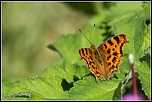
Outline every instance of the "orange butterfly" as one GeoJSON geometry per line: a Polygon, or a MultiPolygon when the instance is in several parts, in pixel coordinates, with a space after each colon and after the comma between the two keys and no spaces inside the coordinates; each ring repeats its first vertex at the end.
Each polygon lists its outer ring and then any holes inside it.
{"type": "MultiPolygon", "coordinates": [[[[120,73],[118,66],[122,63],[122,59],[123,55],[122,48],[125,43],[130,42],[127,39],[125,34],[120,34],[118,35],[113,37],[109,39],[102,44],[101,44],[97,49],[95,45],[91,43],[91,47],[89,48],[83,48],[79,49],[79,54],[81,57],[81,59],[84,59],[88,65],[89,70],[95,75],[97,81],[99,78],[103,80],[109,80],[109,78],[113,77],[114,72],[116,72],[120,73]]],[[[79,30],[81,31],[80,28],[79,30]]],[[[84,35],[83,32],[82,34],[84,35]]]]}

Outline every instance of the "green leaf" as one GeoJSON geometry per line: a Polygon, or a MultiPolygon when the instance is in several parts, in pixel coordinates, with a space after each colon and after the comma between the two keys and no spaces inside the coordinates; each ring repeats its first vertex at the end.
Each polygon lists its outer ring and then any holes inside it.
{"type": "Polygon", "coordinates": [[[15,93],[15,94],[19,93],[28,92],[31,94],[30,99],[37,99],[35,100],[42,99],[66,99],[66,93],[63,92],[61,87],[59,83],[60,81],[61,83],[61,78],[55,77],[39,77],[35,78],[28,78],[25,80],[17,84],[14,85],[16,86],[12,88],[8,94],[9,95],[11,95],[15,93]],[[51,81],[48,79],[52,79],[51,81]]]}
{"type": "Polygon", "coordinates": [[[52,49],[53,49],[58,52],[63,59],[65,59],[65,62],[70,63],[71,63],[71,64],[76,62],[77,61],[79,57],[78,52],[79,47],[80,49],[79,41],[80,43],[80,35],[76,34],[74,35],[62,35],[58,42],[57,42],[48,46],[52,49]]]}
{"type": "Polygon", "coordinates": [[[86,66],[85,68],[81,68],[81,66],[75,65],[71,65],[63,66],[65,65],[59,66],[60,65],[55,65],[51,67],[46,69],[43,74],[43,75],[40,76],[35,78],[28,78],[20,82],[16,83],[14,87],[11,87],[11,88],[4,97],[7,96],[6,98],[14,98],[23,97],[24,95],[24,99],[26,94],[29,94],[29,99],[34,100],[46,100],[51,99],[49,100],[59,99],[63,100],[68,99],[68,95],[67,91],[74,85],[71,84],[75,81],[80,79],[89,73],[90,73],[86,66]]]}
{"type": "Polygon", "coordinates": [[[107,20],[109,25],[113,25],[114,23],[122,21],[126,19],[127,18],[133,17],[133,18],[135,17],[139,17],[147,19],[146,18],[150,19],[149,18],[149,13],[150,15],[149,9],[150,11],[149,6],[150,8],[149,3],[148,1],[146,4],[143,4],[143,2],[117,2],[116,5],[112,6],[109,10],[108,12],[107,10],[106,22],[107,20]]]}
{"type": "Polygon", "coordinates": [[[73,100],[112,100],[114,92],[118,85],[120,81],[120,79],[115,79],[107,81],[100,81],[96,82],[95,78],[91,76],[89,76],[85,77],[83,80],[79,80],[79,81],[74,83],[74,87],[70,90],[69,94],[69,98],[73,100]]]}
{"type": "MultiPolygon", "coordinates": [[[[149,99],[150,97],[150,67],[144,60],[144,62],[139,65],[141,66],[138,66],[134,69],[139,73],[139,77],[141,81],[142,87],[145,93],[148,97],[149,99]]],[[[150,59],[150,56],[149,57],[150,59]]]]}

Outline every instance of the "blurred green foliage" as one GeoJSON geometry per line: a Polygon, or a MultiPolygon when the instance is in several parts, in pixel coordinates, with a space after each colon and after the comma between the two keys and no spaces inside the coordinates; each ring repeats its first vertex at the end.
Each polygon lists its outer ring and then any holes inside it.
{"type": "Polygon", "coordinates": [[[95,7],[90,7],[90,5],[95,5],[92,3],[67,3],[69,4],[62,2],[2,2],[2,77],[3,81],[19,79],[22,79],[26,77],[40,75],[45,68],[50,66],[60,58],[58,54],[55,52],[48,49],[47,46],[48,44],[56,42],[61,35],[66,34],[71,34],[77,32],[79,28],[85,27],[90,17],[87,14],[95,11],[91,11],[95,7]],[[85,9],[89,7],[90,12],[83,12],[84,8],[85,9]],[[71,5],[73,8],[73,5],[80,5],[77,7],[74,8],[76,9],[71,9],[71,5]],[[80,6],[82,9],[78,9],[80,6]]]}

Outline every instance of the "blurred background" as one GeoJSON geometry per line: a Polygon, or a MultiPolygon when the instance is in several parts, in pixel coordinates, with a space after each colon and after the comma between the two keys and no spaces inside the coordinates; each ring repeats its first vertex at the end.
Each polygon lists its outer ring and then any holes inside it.
{"type": "Polygon", "coordinates": [[[78,3],[79,2],[74,3],[62,2],[1,2],[2,19],[1,20],[2,30],[1,34],[2,38],[2,69],[1,67],[2,73],[2,81],[19,80],[29,77],[33,77],[41,75],[44,69],[49,67],[59,59],[61,58],[58,53],[50,50],[47,46],[54,43],[59,39],[61,35],[79,33],[79,28],[84,29],[91,18],[98,12],[97,7],[104,8],[105,4],[107,6],[111,3],[104,3],[100,2],[92,3],[94,2],[86,3],[82,3],[84,2],[78,3]]]}

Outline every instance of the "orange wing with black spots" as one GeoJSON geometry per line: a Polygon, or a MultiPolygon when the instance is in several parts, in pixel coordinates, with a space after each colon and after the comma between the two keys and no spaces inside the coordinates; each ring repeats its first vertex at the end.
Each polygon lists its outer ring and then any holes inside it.
{"type": "Polygon", "coordinates": [[[80,55],[82,60],[83,58],[86,62],[90,71],[94,74],[96,73],[97,67],[94,62],[93,60],[92,53],[91,49],[89,48],[81,48],[79,51],[79,55],[80,55]]]}
{"type": "Polygon", "coordinates": [[[104,55],[105,55],[103,59],[106,61],[104,61],[105,73],[106,73],[108,77],[106,78],[109,79],[111,77],[113,77],[113,73],[116,72],[120,73],[119,69],[118,68],[118,67],[122,62],[123,53],[122,48],[124,44],[128,42],[128,41],[125,34],[120,34],[116,36],[115,36],[110,39],[109,39],[99,46],[98,49],[100,52],[101,53],[104,55]]]}

